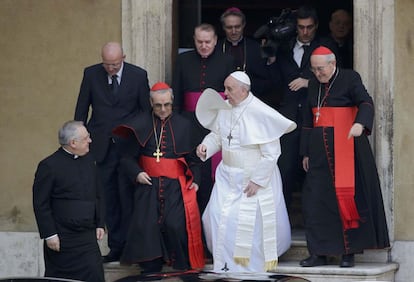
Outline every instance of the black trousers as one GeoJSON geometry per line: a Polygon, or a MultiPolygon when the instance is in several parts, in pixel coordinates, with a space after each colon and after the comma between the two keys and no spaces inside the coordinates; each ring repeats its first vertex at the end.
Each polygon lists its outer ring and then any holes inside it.
{"type": "Polygon", "coordinates": [[[119,163],[119,155],[116,149],[115,144],[111,143],[108,149],[107,155],[103,161],[97,164],[103,188],[105,208],[105,222],[108,233],[108,246],[112,252],[121,254],[125,242],[131,216],[132,212],[133,196],[134,186],[127,178],[121,169],[119,163]]]}

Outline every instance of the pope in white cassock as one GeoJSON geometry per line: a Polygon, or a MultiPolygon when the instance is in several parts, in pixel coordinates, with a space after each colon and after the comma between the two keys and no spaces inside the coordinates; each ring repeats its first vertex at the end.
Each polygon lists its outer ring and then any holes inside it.
{"type": "Polygon", "coordinates": [[[216,171],[215,184],[209,202],[202,217],[207,245],[213,257],[214,272],[265,272],[276,268],[279,256],[290,247],[291,240],[290,225],[284,200],[281,178],[277,163],[281,151],[279,139],[282,135],[296,129],[296,124],[262,102],[250,92],[250,79],[244,72],[236,71],[229,75],[224,82],[227,100],[223,100],[217,92],[211,89],[205,89],[197,104],[196,115],[200,123],[211,131],[197,148],[197,155],[204,161],[221,150],[223,158],[216,171]]]}

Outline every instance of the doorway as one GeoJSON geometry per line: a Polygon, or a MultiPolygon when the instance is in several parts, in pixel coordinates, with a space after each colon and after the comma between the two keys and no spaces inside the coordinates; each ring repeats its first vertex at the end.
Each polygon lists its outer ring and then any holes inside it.
{"type": "MultiPolygon", "coordinates": [[[[253,1],[245,0],[229,0],[225,1],[211,0],[179,0],[179,14],[186,15],[179,17],[179,47],[184,49],[193,48],[193,30],[194,26],[202,22],[206,22],[212,24],[216,29],[219,38],[225,37],[220,22],[220,15],[227,9],[231,7],[236,7],[242,10],[246,17],[246,26],[243,34],[248,37],[252,37],[256,30],[263,25],[267,24],[271,18],[278,17],[284,9],[288,9],[295,10],[302,5],[311,5],[317,10],[319,19],[318,35],[323,36],[329,35],[329,26],[330,16],[336,9],[345,9],[353,16],[353,0],[285,0],[279,1],[257,0],[253,1]]],[[[293,194],[289,212],[289,217],[291,221],[292,229],[297,230],[303,229],[303,221],[301,209],[301,185],[299,184],[293,194]]]]}

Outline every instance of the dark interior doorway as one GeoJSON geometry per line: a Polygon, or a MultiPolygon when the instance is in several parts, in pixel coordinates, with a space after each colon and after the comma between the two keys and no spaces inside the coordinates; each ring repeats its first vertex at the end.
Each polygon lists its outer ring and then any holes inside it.
{"type": "Polygon", "coordinates": [[[178,4],[179,48],[193,48],[193,30],[194,26],[202,22],[213,24],[216,28],[219,38],[224,36],[219,19],[221,14],[229,7],[237,7],[243,11],[246,16],[247,24],[246,23],[245,36],[252,36],[259,27],[267,23],[271,17],[278,17],[284,8],[288,8],[295,10],[300,6],[306,4],[314,6],[318,12],[319,22],[320,20],[318,31],[319,35],[324,35],[328,34],[328,25],[330,18],[330,14],[335,10],[340,8],[348,11],[353,15],[353,0],[260,0],[228,0],[224,1],[216,0],[179,0],[178,4]]]}

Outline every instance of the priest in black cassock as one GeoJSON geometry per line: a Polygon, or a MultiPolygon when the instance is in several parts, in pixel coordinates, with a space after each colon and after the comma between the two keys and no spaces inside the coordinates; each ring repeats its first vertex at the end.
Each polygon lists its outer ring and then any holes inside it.
{"type": "MultiPolygon", "coordinates": [[[[228,75],[235,70],[234,58],[215,49],[217,42],[217,36],[214,27],[210,24],[203,23],[195,27],[194,32],[194,40],[195,50],[188,51],[181,54],[177,57],[176,65],[174,69],[172,87],[175,96],[174,103],[174,110],[181,113],[192,121],[191,132],[191,137],[192,145],[197,146],[208,132],[198,121],[195,116],[195,110],[196,104],[203,91],[208,88],[212,88],[221,94],[224,100],[224,81],[228,75]]],[[[201,166],[202,172],[202,177],[199,190],[197,194],[200,210],[203,211],[209,199],[213,183],[214,170],[220,160],[219,156],[215,156],[212,161],[208,161],[201,166]]]]}
{"type": "Polygon", "coordinates": [[[267,59],[263,56],[261,46],[257,40],[247,36],[243,33],[246,25],[246,16],[238,7],[230,7],[224,11],[220,18],[225,37],[219,40],[216,46],[216,50],[223,53],[231,55],[235,60],[236,70],[246,72],[251,80],[251,89],[255,96],[272,106],[274,106],[274,100],[278,98],[275,91],[275,87],[279,81],[271,81],[269,66],[267,63],[267,59]]]}
{"type": "Polygon", "coordinates": [[[310,79],[307,105],[304,110],[304,118],[301,139],[301,155],[303,155],[303,167],[306,172],[306,177],[303,189],[303,213],[307,244],[310,256],[299,263],[303,266],[308,267],[327,264],[327,256],[341,256],[340,267],[354,267],[354,254],[362,253],[364,249],[377,249],[388,248],[390,245],[379,179],[373,154],[367,136],[372,130],[374,111],[373,101],[362,83],[360,75],[355,71],[336,67],[336,57],[331,50],[323,46],[315,49],[311,57],[311,69],[317,79],[310,79]]]}
{"type": "Polygon", "coordinates": [[[153,113],[143,113],[126,123],[117,127],[113,130],[114,134],[121,137],[118,141],[121,146],[121,165],[131,182],[135,183],[134,209],[125,247],[120,262],[129,264],[138,263],[142,269],[142,273],[151,273],[160,272],[165,262],[177,270],[201,269],[204,265],[204,257],[201,233],[201,221],[196,198],[198,173],[197,168],[199,163],[189,137],[190,121],[172,112],[173,100],[173,91],[165,82],[158,82],[150,89],[150,100],[153,113]]]}
{"type": "Polygon", "coordinates": [[[92,141],[87,130],[80,121],[70,121],[65,123],[59,131],[59,142],[61,146],[57,151],[39,163],[35,176],[33,187],[33,201],[34,211],[40,235],[44,242],[45,277],[73,279],[85,281],[104,282],[104,275],[100,250],[97,241],[102,239],[104,235],[104,223],[101,190],[97,175],[96,165],[89,151],[89,145],[92,141]]]}

